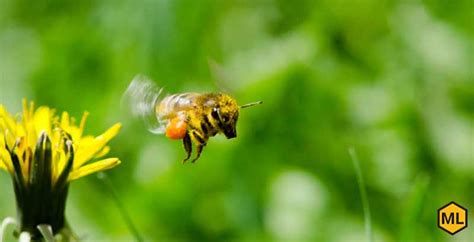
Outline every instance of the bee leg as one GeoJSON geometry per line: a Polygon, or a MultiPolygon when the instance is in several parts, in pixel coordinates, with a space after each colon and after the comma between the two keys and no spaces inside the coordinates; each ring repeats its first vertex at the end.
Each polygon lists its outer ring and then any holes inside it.
{"type": "Polygon", "coordinates": [[[204,146],[206,145],[204,144],[200,144],[196,146],[197,151],[196,156],[192,161],[193,164],[194,162],[195,164],[196,160],[198,160],[200,156],[204,146]]]}
{"type": "Polygon", "coordinates": [[[205,135],[201,135],[200,133],[195,130],[194,129],[191,133],[192,139],[196,141],[196,156],[192,161],[192,163],[195,163],[199,158],[202,152],[203,148],[206,144],[206,138],[202,136],[206,136],[205,135]]]}
{"type": "Polygon", "coordinates": [[[192,152],[192,146],[191,139],[188,133],[186,133],[183,139],[183,143],[185,150],[187,154],[186,158],[182,161],[183,165],[190,157],[192,152]]]}

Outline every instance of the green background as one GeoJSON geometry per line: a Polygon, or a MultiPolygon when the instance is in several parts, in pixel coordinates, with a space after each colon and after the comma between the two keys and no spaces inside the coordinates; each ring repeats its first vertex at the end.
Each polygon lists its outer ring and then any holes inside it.
{"type": "MultiPolygon", "coordinates": [[[[474,229],[470,227],[453,237],[436,228],[436,210],[452,200],[474,211],[474,133],[473,129],[474,95],[473,61],[474,57],[474,6],[472,0],[379,1],[375,0],[267,1],[60,1],[0,0],[0,101],[12,114],[20,111],[22,97],[72,114],[79,119],[85,109],[90,112],[86,133],[97,135],[116,122],[122,122],[123,130],[111,143],[111,156],[121,157],[122,164],[108,173],[123,203],[143,237],[155,241],[367,241],[361,200],[354,168],[347,150],[352,146],[358,154],[371,209],[372,231],[375,241],[474,241],[474,229]],[[239,137],[228,141],[221,135],[211,139],[197,163],[182,165],[180,161],[185,155],[182,144],[148,132],[144,124],[120,107],[120,98],[136,73],[144,73],[169,92],[229,90],[240,104],[263,99],[264,105],[242,111],[237,128],[239,137]],[[209,58],[221,64],[224,82],[208,64],[209,58]]],[[[72,183],[67,206],[67,216],[74,231],[87,241],[134,240],[107,188],[96,176],[90,176],[72,183]]],[[[10,177],[3,171],[0,175],[0,218],[16,215],[10,177]]]]}

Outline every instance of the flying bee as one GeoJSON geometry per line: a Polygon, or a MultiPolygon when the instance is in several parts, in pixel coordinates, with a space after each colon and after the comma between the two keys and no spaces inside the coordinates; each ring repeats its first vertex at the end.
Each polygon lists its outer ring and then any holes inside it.
{"type": "Polygon", "coordinates": [[[209,138],[221,133],[228,139],[237,137],[236,125],[238,120],[240,109],[246,108],[263,103],[260,101],[239,106],[234,98],[224,93],[203,93],[205,94],[191,92],[168,95],[162,95],[163,88],[159,88],[150,80],[143,76],[139,75],[133,79],[124,95],[127,100],[134,115],[142,117],[149,128],[150,131],[157,134],[165,134],[168,138],[177,140],[182,139],[186,155],[183,163],[190,159],[192,151],[192,143],[194,143],[196,148],[196,157],[192,160],[193,164],[200,157],[201,153],[209,138]]]}

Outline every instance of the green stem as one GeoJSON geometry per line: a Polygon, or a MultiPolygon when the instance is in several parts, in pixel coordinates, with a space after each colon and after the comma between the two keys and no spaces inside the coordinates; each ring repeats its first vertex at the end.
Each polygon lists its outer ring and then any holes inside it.
{"type": "Polygon", "coordinates": [[[112,182],[108,176],[105,173],[101,172],[98,174],[98,178],[101,179],[104,183],[109,189],[110,193],[118,208],[123,218],[127,225],[127,226],[135,238],[137,242],[142,242],[144,241],[133,222],[125,207],[121,201],[115,188],[112,182]]]}
{"type": "Polygon", "coordinates": [[[364,215],[365,226],[366,234],[367,237],[369,242],[373,241],[372,234],[371,221],[370,208],[367,194],[364,183],[362,172],[360,167],[360,163],[358,159],[354,147],[349,147],[348,151],[351,157],[352,162],[355,170],[361,198],[364,215]]]}

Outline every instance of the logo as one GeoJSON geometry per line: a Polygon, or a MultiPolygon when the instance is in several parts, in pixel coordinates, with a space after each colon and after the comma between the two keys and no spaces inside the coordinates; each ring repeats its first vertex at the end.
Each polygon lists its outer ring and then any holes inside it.
{"type": "Polygon", "coordinates": [[[457,233],[464,229],[468,226],[468,210],[460,205],[452,201],[439,209],[438,210],[438,227],[452,235],[457,233]]]}

